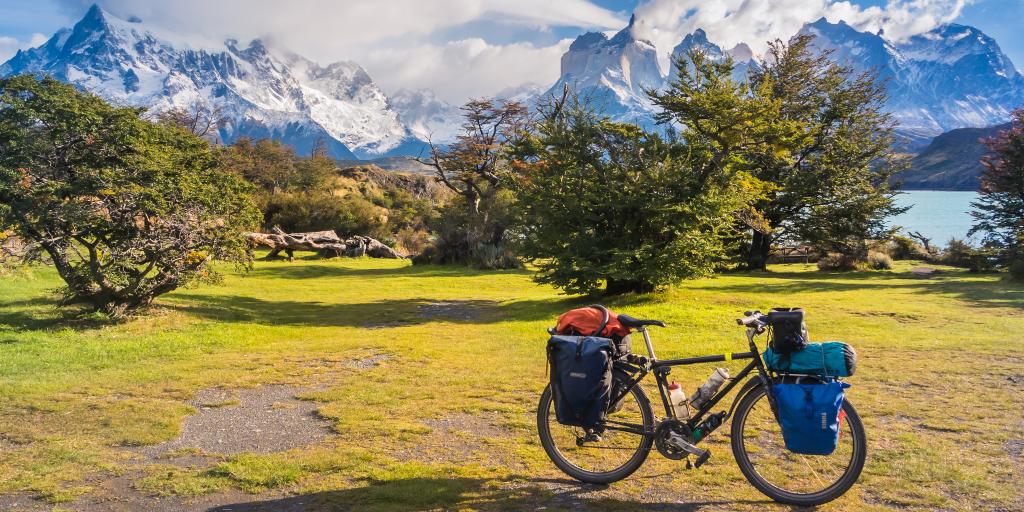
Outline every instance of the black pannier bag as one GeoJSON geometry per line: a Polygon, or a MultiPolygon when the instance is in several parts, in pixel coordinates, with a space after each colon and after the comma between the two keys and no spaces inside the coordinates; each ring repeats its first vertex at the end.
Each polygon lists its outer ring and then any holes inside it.
{"type": "Polygon", "coordinates": [[[770,346],[776,353],[785,355],[802,350],[806,347],[808,340],[806,326],[804,322],[804,311],[800,308],[773,308],[767,315],[771,329],[771,337],[770,346]]]}
{"type": "Polygon", "coordinates": [[[591,336],[575,336],[553,335],[548,341],[548,352],[551,369],[550,384],[555,404],[556,418],[560,424],[588,428],[593,428],[604,420],[611,396],[613,355],[615,349],[611,339],[591,336]]]}
{"type": "MultiPolygon", "coordinates": [[[[613,360],[620,349],[612,339],[598,336],[584,336],[557,334],[554,328],[547,347],[550,370],[550,386],[555,404],[556,418],[560,424],[591,429],[605,420],[611,396],[613,360]]],[[[609,312],[602,306],[596,306],[602,313],[602,321],[594,334],[601,334],[609,322],[609,312]]]]}

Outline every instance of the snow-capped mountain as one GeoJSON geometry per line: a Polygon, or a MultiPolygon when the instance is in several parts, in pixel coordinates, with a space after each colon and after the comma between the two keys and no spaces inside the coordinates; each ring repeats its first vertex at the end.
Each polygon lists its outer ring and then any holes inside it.
{"type": "MultiPolygon", "coordinates": [[[[993,39],[971,26],[948,24],[901,42],[888,41],[883,35],[859,31],[843,22],[831,23],[823,18],[803,27],[799,33],[815,36],[814,47],[832,50],[832,58],[859,71],[873,69],[887,85],[889,97],[886,107],[898,121],[900,132],[910,146],[921,146],[940,133],[956,128],[988,126],[1005,122],[1011,110],[1024,105],[1024,79],[993,39]]],[[[564,84],[569,85],[585,96],[599,98],[595,104],[615,119],[650,124],[654,110],[643,89],[661,87],[677,73],[673,66],[663,74],[658,70],[655,49],[651,43],[633,38],[633,21],[610,40],[602,33],[587,33],[578,37],[563,56],[561,77],[546,94],[560,94],[564,84]]],[[[683,55],[692,48],[702,49],[714,60],[732,57],[737,66],[733,79],[744,80],[749,69],[757,63],[749,47],[742,43],[727,51],[708,39],[704,30],[698,29],[685,37],[672,51],[673,56],[683,55]]]]}
{"type": "Polygon", "coordinates": [[[294,146],[299,153],[308,152],[320,137],[327,141],[330,153],[339,158],[372,157],[407,152],[422,145],[401,121],[386,97],[362,67],[352,62],[339,62],[323,67],[288,50],[273,47],[257,39],[244,46],[234,40],[196,44],[147,26],[135,17],[125,21],[93,6],[73,28],[60,30],[42,46],[20,52],[0,67],[0,75],[27,73],[46,73],[119,103],[145,106],[154,111],[203,104],[219,108],[226,122],[218,135],[227,142],[243,136],[276,138],[294,146]]]}
{"type": "Polygon", "coordinates": [[[671,69],[665,80],[671,80],[675,78],[676,74],[675,60],[680,57],[686,57],[690,51],[695,49],[703,51],[709,58],[715,61],[722,61],[728,57],[732,58],[735,65],[732,76],[735,81],[745,81],[751,68],[758,66],[751,50],[747,44],[741,42],[729,50],[724,50],[716,44],[709,41],[704,30],[698,28],[692,33],[685,36],[681,42],[672,50],[671,69]]]}
{"type": "Polygon", "coordinates": [[[1014,108],[1024,105],[1024,79],[994,40],[975,28],[956,24],[944,25],[901,42],[891,42],[884,39],[884,35],[858,31],[843,22],[832,24],[823,18],[802,28],[801,33],[814,34],[816,47],[832,49],[835,60],[860,70],[875,69],[887,83],[889,98],[886,106],[899,122],[901,132],[912,140],[927,142],[931,137],[956,128],[988,126],[1005,122],[1014,108]]]}
{"type": "MultiPolygon", "coordinates": [[[[647,126],[653,125],[654,107],[646,93],[647,89],[662,89],[676,74],[673,58],[668,70],[662,71],[657,58],[657,51],[652,42],[634,37],[635,16],[627,27],[610,38],[599,32],[590,32],[577,37],[562,58],[560,79],[544,94],[558,96],[566,84],[596,107],[616,120],[634,122],[647,126]]],[[[732,57],[736,65],[733,78],[744,80],[750,67],[756,65],[749,47],[742,43],[727,51],[709,41],[705,32],[698,29],[685,37],[672,51],[673,57],[684,56],[692,49],[702,49],[713,61],[732,57]]]]}
{"type": "Polygon", "coordinates": [[[635,15],[628,26],[610,38],[599,32],[591,32],[578,36],[561,59],[561,77],[545,94],[559,95],[566,84],[589,100],[592,104],[614,118],[649,124],[652,105],[644,89],[661,87],[664,82],[664,75],[659,66],[656,47],[649,41],[638,39],[634,36],[635,15]]]}
{"type": "Polygon", "coordinates": [[[461,131],[461,112],[459,108],[437,98],[432,91],[425,89],[415,90],[401,89],[390,96],[390,104],[392,109],[398,113],[400,119],[415,137],[422,141],[445,142],[454,140],[461,131]]]}

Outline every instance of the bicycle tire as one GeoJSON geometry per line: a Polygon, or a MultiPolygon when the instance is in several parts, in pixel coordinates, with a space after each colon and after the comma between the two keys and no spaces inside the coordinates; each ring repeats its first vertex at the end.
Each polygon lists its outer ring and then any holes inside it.
{"type": "Polygon", "coordinates": [[[866,436],[863,423],[850,400],[844,400],[842,408],[853,437],[853,451],[850,463],[841,477],[831,485],[819,491],[810,493],[794,493],[778,487],[772,484],[758,473],[746,452],[743,433],[746,418],[757,402],[767,395],[764,385],[759,385],[747,393],[738,405],[732,421],[731,430],[731,442],[733,454],[741,471],[749,482],[763,494],[780,503],[799,506],[817,506],[834,500],[846,493],[859,478],[866,460],[866,436]]]}
{"type": "MultiPolygon", "coordinates": [[[[650,436],[643,436],[635,453],[625,464],[611,471],[603,472],[597,472],[587,471],[574,465],[562,455],[553,441],[549,425],[550,415],[552,411],[552,395],[550,386],[547,386],[541,396],[537,413],[538,436],[548,456],[559,469],[569,476],[584,483],[599,484],[609,484],[626,478],[642,466],[649,455],[654,439],[650,436]]],[[[640,386],[634,386],[631,391],[636,400],[643,417],[645,431],[653,430],[654,416],[651,406],[646,394],[640,386]]]]}

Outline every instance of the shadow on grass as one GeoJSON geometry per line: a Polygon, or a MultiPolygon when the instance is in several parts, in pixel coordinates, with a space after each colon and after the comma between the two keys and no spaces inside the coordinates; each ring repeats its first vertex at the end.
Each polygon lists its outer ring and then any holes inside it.
{"type": "MultiPolygon", "coordinates": [[[[34,298],[0,303],[0,328],[6,328],[18,331],[43,331],[67,328],[77,330],[86,330],[95,329],[115,323],[111,320],[94,314],[89,310],[71,306],[64,309],[59,309],[57,299],[53,297],[36,297],[34,298]]],[[[9,343],[13,341],[0,337],[0,343],[9,343]]]]}
{"type": "MultiPolygon", "coordinates": [[[[606,487],[589,485],[567,480],[549,481],[556,485],[549,489],[533,485],[529,487],[510,487],[504,482],[470,478],[409,478],[389,481],[371,481],[368,486],[352,489],[321,492],[269,500],[237,503],[212,508],[207,512],[248,512],[326,510],[447,510],[461,509],[488,510],[579,510],[594,509],[605,510],[696,511],[710,506],[727,508],[731,505],[769,503],[764,501],[704,502],[661,504],[643,503],[589,495],[606,487]]],[[[544,482],[538,479],[534,484],[544,482]]]]}
{"type": "Polygon", "coordinates": [[[250,275],[295,279],[305,279],[331,277],[469,277],[499,273],[530,275],[530,271],[524,269],[495,271],[491,270],[480,270],[454,265],[412,265],[390,268],[352,268],[335,264],[326,263],[333,260],[320,260],[325,263],[310,262],[300,265],[291,265],[286,263],[270,266],[259,266],[251,271],[250,275]]]}
{"type": "Polygon", "coordinates": [[[387,300],[362,303],[325,303],[312,301],[266,300],[254,297],[192,294],[185,297],[168,299],[171,308],[196,316],[218,321],[233,321],[282,325],[380,328],[413,325],[435,321],[478,324],[499,322],[508,320],[525,321],[553,318],[565,310],[580,305],[580,301],[575,299],[525,300],[505,303],[488,300],[444,300],[421,298],[387,300]]]}
{"type": "Polygon", "coordinates": [[[797,273],[777,272],[759,272],[746,275],[759,281],[753,285],[719,285],[714,287],[714,291],[742,293],[769,293],[778,294],[907,289],[926,294],[933,293],[954,297],[977,307],[1011,307],[1024,308],[1024,283],[1016,283],[1004,277],[995,281],[972,281],[963,279],[967,277],[978,277],[978,274],[960,273],[948,273],[928,278],[915,278],[910,272],[801,272],[797,273]]]}

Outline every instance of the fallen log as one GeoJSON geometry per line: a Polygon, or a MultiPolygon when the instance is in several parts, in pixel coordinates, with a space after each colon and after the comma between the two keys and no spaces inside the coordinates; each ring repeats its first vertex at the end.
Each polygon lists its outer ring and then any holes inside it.
{"type": "Polygon", "coordinates": [[[328,258],[345,256],[352,257],[366,256],[377,258],[404,259],[403,255],[379,241],[370,237],[362,236],[356,236],[346,239],[342,239],[333,231],[325,231],[301,233],[287,233],[275,226],[270,233],[247,233],[246,237],[253,246],[267,247],[271,250],[265,259],[272,259],[280,257],[280,253],[284,252],[289,260],[293,259],[295,251],[306,251],[319,253],[323,257],[328,258]]]}

